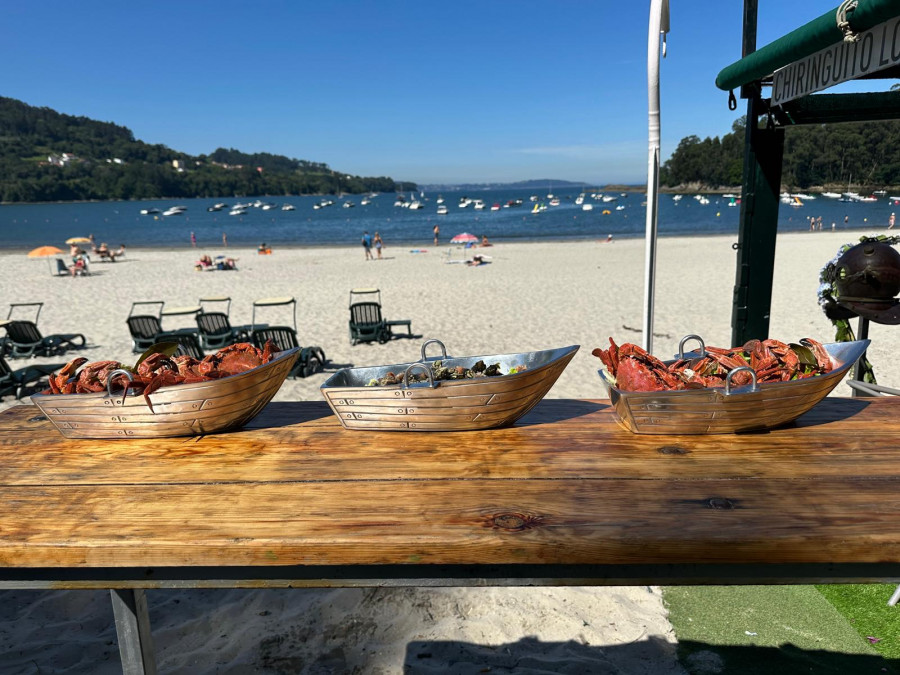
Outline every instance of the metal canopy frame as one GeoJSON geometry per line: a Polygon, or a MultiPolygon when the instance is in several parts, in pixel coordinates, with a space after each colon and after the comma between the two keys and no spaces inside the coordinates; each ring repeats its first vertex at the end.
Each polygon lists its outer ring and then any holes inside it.
{"type": "MultiPolygon", "coordinates": [[[[900,119],[900,93],[878,92],[851,94],[811,94],[778,106],[771,106],[770,99],[762,97],[763,86],[771,84],[772,71],[842,39],[842,34],[835,21],[835,9],[760,50],[756,51],[758,0],[744,0],[742,59],[723,70],[715,82],[724,91],[740,87],[740,96],[747,101],[743,179],[732,316],[732,344],[742,344],[751,339],[768,337],[784,144],[784,127],[799,125],[900,119]],[[763,127],[757,121],[765,115],[767,122],[763,127]]],[[[848,15],[853,31],[862,31],[900,14],[900,7],[889,0],[860,0],[858,6],[848,15]]],[[[858,79],[889,79],[898,77],[898,68],[890,68],[858,79]]]]}

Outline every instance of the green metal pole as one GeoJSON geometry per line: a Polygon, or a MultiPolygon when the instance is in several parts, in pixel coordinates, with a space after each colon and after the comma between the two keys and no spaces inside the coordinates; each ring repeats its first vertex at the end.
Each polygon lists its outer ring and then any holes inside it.
{"type": "MultiPolygon", "coordinates": [[[[762,109],[759,84],[741,87],[741,98],[748,98],[745,137],[745,146],[741,205],[732,319],[732,345],[740,345],[753,338],[764,339],[768,334],[772,288],[784,141],[784,129],[760,128],[758,122],[762,109]]],[[[757,0],[744,0],[743,23],[742,56],[746,57],[756,50],[758,5],[757,0]]]]}
{"type": "Polygon", "coordinates": [[[737,262],[732,319],[732,345],[740,345],[753,338],[764,339],[768,337],[774,267],[784,140],[784,130],[780,128],[761,128],[758,123],[759,98],[755,96],[749,99],[745,143],[744,174],[737,253],[737,262]]]}

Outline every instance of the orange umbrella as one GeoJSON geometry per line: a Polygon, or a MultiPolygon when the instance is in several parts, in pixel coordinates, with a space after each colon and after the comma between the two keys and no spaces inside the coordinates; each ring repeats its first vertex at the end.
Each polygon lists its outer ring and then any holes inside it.
{"type": "MultiPolygon", "coordinates": [[[[64,251],[54,246],[42,246],[30,251],[27,255],[27,257],[32,258],[47,257],[48,259],[53,256],[64,254],[64,251]]],[[[50,264],[51,274],[54,273],[52,261],[50,264]]]]}
{"type": "Polygon", "coordinates": [[[63,254],[64,251],[54,246],[42,246],[30,251],[26,256],[30,258],[45,257],[63,254]]]}

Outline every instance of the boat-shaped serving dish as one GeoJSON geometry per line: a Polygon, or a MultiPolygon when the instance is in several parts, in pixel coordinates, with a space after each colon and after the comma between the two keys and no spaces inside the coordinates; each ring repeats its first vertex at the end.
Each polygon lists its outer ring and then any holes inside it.
{"type": "Polygon", "coordinates": [[[31,399],[66,438],[142,438],[192,436],[222,432],[240,428],[258,414],[274,396],[286,378],[299,355],[299,347],[277,353],[269,363],[239,374],[203,382],[162,387],[150,395],[152,410],[148,407],[143,395],[104,392],[79,394],[34,394],[31,399]]]}
{"type": "Polygon", "coordinates": [[[640,434],[715,434],[766,430],[787,424],[812,408],[833,390],[868,347],[870,340],[823,344],[835,366],[829,373],[787,382],[772,382],[738,387],[646,392],[623,391],[617,388],[611,375],[604,368],[599,372],[621,424],[630,431],[640,434]]]}
{"type": "Polygon", "coordinates": [[[331,376],[321,387],[322,393],[344,428],[360,430],[439,431],[479,430],[511,425],[530,410],[545,396],[580,347],[574,346],[533,352],[459,357],[447,357],[445,351],[441,358],[441,366],[471,368],[480,360],[489,366],[499,362],[501,373],[508,373],[511,368],[526,366],[518,373],[468,379],[415,382],[409,385],[368,386],[370,382],[388,374],[425,373],[431,374],[433,358],[425,358],[426,346],[436,341],[428,340],[422,347],[421,361],[400,364],[343,369],[331,376]]]}

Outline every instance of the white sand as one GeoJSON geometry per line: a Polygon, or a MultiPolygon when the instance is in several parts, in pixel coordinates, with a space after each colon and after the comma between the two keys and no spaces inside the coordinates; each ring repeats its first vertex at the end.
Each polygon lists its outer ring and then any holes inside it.
{"type": "MultiPolygon", "coordinates": [[[[228,249],[238,260],[238,272],[194,272],[193,261],[202,253],[219,254],[217,250],[130,251],[120,263],[94,263],[92,277],[51,278],[46,260],[27,260],[23,254],[0,254],[0,312],[11,302],[44,301],[39,326],[43,332],[84,332],[91,346],[78,354],[92,359],[134,360],[125,319],[133,300],[165,300],[168,306],[194,305],[200,297],[231,296],[233,324],[250,323],[253,299],[276,296],[297,297],[300,344],[321,346],[334,365],[373,365],[414,360],[424,338],[439,337],[453,355],[503,353],[581,344],[582,348],[548,396],[560,398],[603,398],[592,350],[612,336],[620,343],[641,341],[644,242],[627,240],[611,243],[500,244],[478,251],[492,257],[492,263],[474,268],[446,262],[447,246],[416,254],[387,246],[383,261],[365,262],[362,249],[277,249],[272,256],[258,256],[253,249],[228,249]],[[354,287],[380,287],[386,319],[411,319],[413,331],[423,338],[351,346],[348,337],[348,293],[354,287]]],[[[161,673],[330,672],[390,673],[411,672],[510,672],[675,673],[674,638],[657,590],[638,588],[324,590],[320,591],[152,591],[148,593],[161,673]]],[[[61,672],[117,672],[118,658],[107,592],[0,592],[0,662],[4,673],[61,672]]],[[[668,359],[684,334],[699,333],[710,345],[729,346],[735,263],[734,237],[663,239],[659,243],[654,353],[668,359]]],[[[807,336],[831,342],[835,332],[817,304],[818,272],[843,243],[856,242],[861,233],[789,233],[779,237],[770,336],[791,341],[807,336]]],[[[900,365],[889,356],[898,343],[897,329],[872,324],[870,358],[881,383],[900,384],[900,365]]],[[[286,382],[274,400],[316,400],[327,373],[286,382]]],[[[256,317],[270,324],[291,322],[288,310],[274,307],[256,317]]],[[[848,386],[841,384],[834,395],[850,395],[848,386]]],[[[35,359],[39,362],[64,362],[68,357],[35,359]]],[[[461,260],[466,253],[454,248],[452,260],[461,260]]],[[[165,328],[190,325],[166,320],[165,328]]],[[[7,396],[0,409],[15,403],[7,396]]]]}

